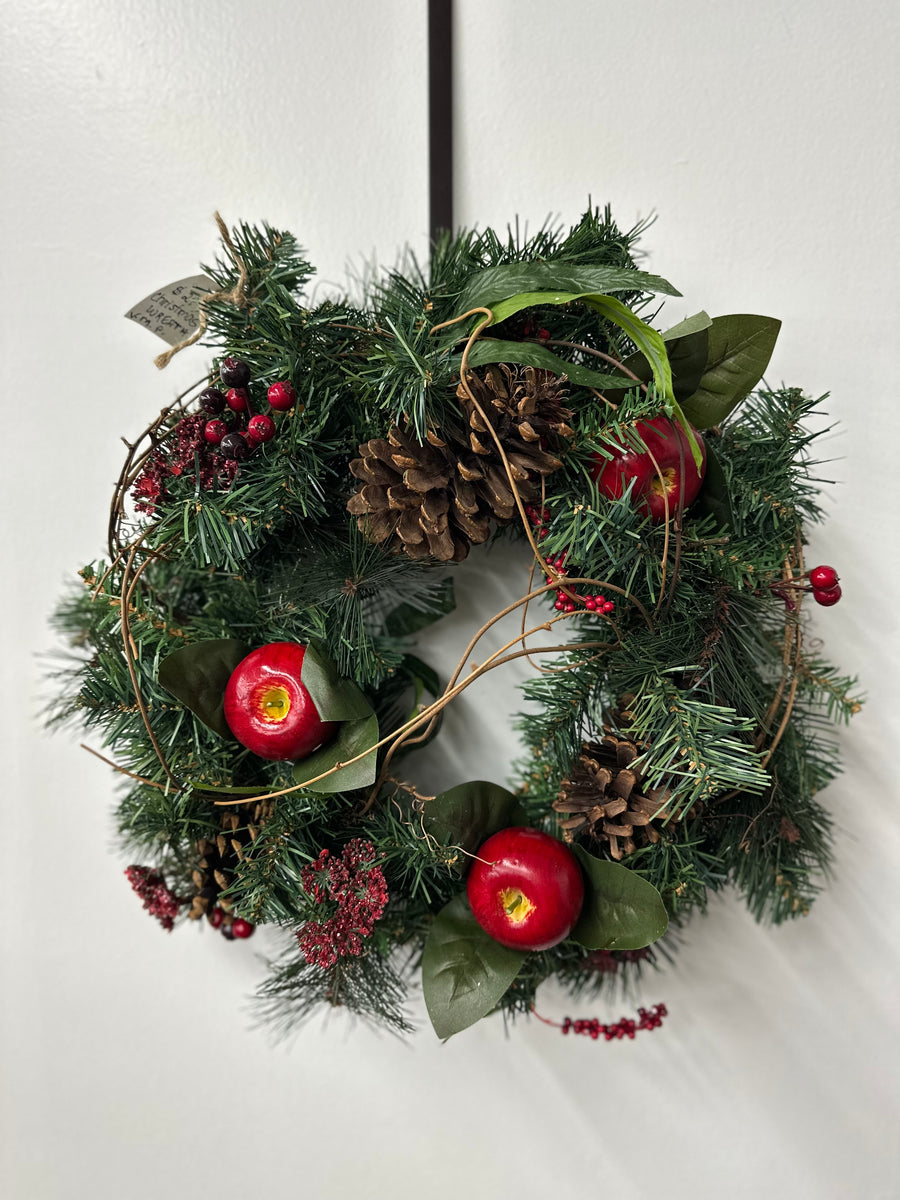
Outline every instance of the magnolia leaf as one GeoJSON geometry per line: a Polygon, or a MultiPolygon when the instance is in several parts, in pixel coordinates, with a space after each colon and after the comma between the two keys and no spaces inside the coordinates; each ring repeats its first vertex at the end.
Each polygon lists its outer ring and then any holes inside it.
{"type": "Polygon", "coordinates": [[[331,794],[370,786],[376,779],[377,750],[373,749],[363,758],[315,782],[307,782],[328,771],[338,763],[347,761],[376,745],[379,740],[379,730],[377,716],[370,710],[368,716],[359,720],[347,721],[341,724],[336,737],[318,750],[295,765],[293,773],[297,783],[318,794],[331,794]]]}
{"type": "Polygon", "coordinates": [[[698,517],[713,516],[720,527],[729,532],[735,531],[735,522],[725,473],[720,460],[711,443],[713,438],[706,437],[707,459],[706,474],[700,491],[692,507],[692,515],[698,517]]]}
{"type": "MultiPolygon", "coordinates": [[[[629,382],[620,374],[602,373],[563,359],[546,347],[532,342],[522,342],[488,338],[479,338],[471,348],[467,361],[468,366],[475,367],[497,363],[512,363],[531,366],[548,370],[557,375],[565,374],[574,385],[604,390],[611,388],[621,388],[629,382]]],[[[461,355],[450,361],[458,368],[461,363],[461,355]]]]}
{"type": "Polygon", "coordinates": [[[470,1026],[493,1009],[515,979],[526,957],[526,952],[508,949],[492,939],[476,922],[465,895],[461,893],[448,903],[435,918],[426,942],[422,959],[422,982],[427,1011],[438,1037],[446,1039],[470,1026]]]}
{"type": "MultiPolygon", "coordinates": [[[[673,394],[677,401],[682,402],[695,393],[707,364],[709,339],[708,330],[712,320],[705,312],[701,312],[666,331],[662,335],[671,369],[673,394]]],[[[648,382],[652,377],[652,370],[645,356],[638,352],[626,358],[622,366],[643,382],[648,382]]],[[[635,383],[631,380],[627,386],[615,392],[606,392],[607,398],[617,403],[635,383]]]]}
{"type": "Polygon", "coordinates": [[[307,689],[320,718],[324,721],[358,721],[372,714],[372,708],[362,691],[352,680],[340,678],[334,663],[322,649],[314,644],[306,645],[301,671],[301,682],[307,689]]]}
{"type": "Polygon", "coordinates": [[[679,292],[667,281],[657,276],[625,268],[606,266],[586,266],[573,263],[532,261],[511,263],[487,268],[471,276],[458,302],[457,313],[461,315],[476,307],[493,308],[500,302],[526,292],[565,292],[569,293],[648,292],[679,296],[679,292]]]}
{"type": "Polygon", "coordinates": [[[590,950],[607,949],[640,949],[657,940],[667,930],[668,918],[661,896],[655,887],[621,864],[596,858],[576,844],[573,849],[585,873],[585,900],[581,915],[570,936],[590,950]]]}
{"type": "Polygon", "coordinates": [[[770,360],[781,325],[778,319],[757,315],[729,315],[713,319],[709,332],[708,362],[697,390],[684,404],[685,417],[698,429],[707,429],[722,422],[759,382],[770,360]]]}
{"type": "Polygon", "coordinates": [[[418,607],[406,602],[400,604],[387,615],[384,622],[385,632],[393,637],[408,637],[435,622],[445,615],[454,611],[456,604],[453,579],[449,577],[442,581],[438,589],[426,598],[427,607],[418,607]]]}
{"type": "Polygon", "coordinates": [[[668,343],[677,341],[687,336],[710,329],[713,320],[703,309],[671,327],[662,334],[664,341],[668,343]]]}
{"type": "MultiPolygon", "coordinates": [[[[442,843],[459,846],[469,854],[475,854],[481,844],[494,833],[505,828],[526,823],[527,819],[518,799],[514,794],[501,786],[487,781],[475,781],[455,786],[425,802],[422,811],[425,830],[442,843]]],[[[464,856],[455,866],[463,875],[468,868],[470,860],[464,856]]]]}
{"type": "Polygon", "coordinates": [[[243,642],[233,639],[217,639],[189,644],[170,655],[160,664],[158,675],[159,684],[194,713],[201,722],[218,734],[229,738],[233,736],[225,720],[223,706],[225,689],[233,671],[249,652],[249,647],[243,642]]]}

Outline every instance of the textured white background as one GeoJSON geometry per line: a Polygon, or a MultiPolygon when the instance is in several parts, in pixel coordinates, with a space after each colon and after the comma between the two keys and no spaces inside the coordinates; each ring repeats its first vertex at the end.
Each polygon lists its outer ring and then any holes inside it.
{"type": "MultiPolygon", "coordinates": [[[[458,219],[468,223],[578,216],[589,192],[626,223],[659,212],[645,241],[650,265],[684,291],[667,313],[761,311],[785,320],[769,378],[832,394],[830,524],[815,534],[811,558],[839,565],[846,599],[815,622],[833,655],[862,674],[871,702],[844,738],[848,774],[823,797],[838,822],[836,880],[808,920],[774,932],[758,928],[732,897],[694,927],[676,970],[648,981],[641,1002],[667,1001],[672,1017],[661,1032],[607,1047],[523,1024],[510,1036],[488,1021],[442,1048],[427,1030],[405,1045],[334,1018],[306,1029],[287,1050],[248,1030],[245,1006],[267,938],[234,945],[195,930],[167,938],[132,899],[111,849],[112,776],[66,738],[44,739],[34,719],[41,701],[37,655],[51,646],[45,620],[65,577],[101,550],[108,492],[121,458],[119,440],[203,371],[203,351],[187,352],[160,376],[149,361],[160,346],[118,314],[157,285],[190,273],[215,248],[211,212],[287,224],[301,235],[326,285],[367,254],[389,263],[402,242],[426,244],[425,0],[179,3],[173,0],[2,0],[2,462],[3,662],[2,989],[2,1195],[13,1200],[147,1200],[168,1195],[357,1197],[698,1197],[885,1198],[898,1196],[898,897],[897,472],[897,68],[900,22],[894,3],[653,1],[628,5],[572,0],[458,0],[458,219]]],[[[516,745],[503,715],[516,707],[510,676],[473,689],[452,716],[432,776],[502,778],[516,745]]],[[[441,635],[444,662],[455,655],[469,622],[516,589],[518,564],[507,556],[441,635]]],[[[561,1016],[565,1001],[549,990],[541,1007],[561,1016]]]]}

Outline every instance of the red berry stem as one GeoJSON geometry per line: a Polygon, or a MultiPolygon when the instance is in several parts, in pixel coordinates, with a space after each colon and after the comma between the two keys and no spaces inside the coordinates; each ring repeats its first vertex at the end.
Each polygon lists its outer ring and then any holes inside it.
{"type": "Polygon", "coordinates": [[[608,1024],[600,1022],[597,1018],[575,1019],[565,1017],[562,1023],[543,1017],[532,1006],[531,1013],[544,1023],[559,1029],[565,1036],[571,1032],[591,1037],[592,1040],[597,1040],[602,1036],[606,1042],[626,1038],[633,1039],[638,1031],[659,1028],[668,1014],[665,1004],[657,1003],[649,1010],[643,1007],[638,1009],[638,1021],[623,1016],[619,1021],[608,1024]]]}
{"type": "MultiPolygon", "coordinates": [[[[601,594],[583,595],[564,585],[557,588],[554,607],[558,612],[574,613],[579,602],[587,611],[598,612],[608,615],[615,610],[615,603],[601,594]]],[[[546,508],[539,510],[535,505],[527,504],[524,511],[536,530],[539,540],[544,540],[548,533],[546,522],[551,518],[550,510],[546,508]]],[[[564,552],[556,558],[545,560],[554,573],[546,576],[546,583],[551,584],[565,578],[568,573],[564,566],[568,552],[564,552]]]]}

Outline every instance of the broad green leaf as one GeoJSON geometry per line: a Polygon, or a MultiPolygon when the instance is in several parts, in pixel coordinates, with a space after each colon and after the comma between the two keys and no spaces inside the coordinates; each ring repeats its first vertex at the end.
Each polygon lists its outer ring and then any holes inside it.
{"type": "MultiPolygon", "coordinates": [[[[505,788],[487,781],[475,781],[456,786],[425,802],[423,809],[423,819],[425,830],[443,843],[457,845],[469,854],[474,854],[488,837],[502,829],[526,823],[526,818],[517,797],[505,788]]],[[[470,863],[467,857],[463,856],[456,865],[460,873],[465,873],[470,863]]]]}
{"type": "Polygon", "coordinates": [[[713,320],[706,311],[702,310],[697,313],[685,319],[663,332],[662,336],[665,342],[673,342],[690,335],[710,329],[713,320]]]}
{"type": "Polygon", "coordinates": [[[425,945],[422,961],[423,992],[428,1013],[438,1038],[446,1039],[470,1026],[493,1009],[515,979],[527,954],[503,947],[481,929],[471,912],[465,894],[460,894],[448,903],[435,918],[425,945]]]}
{"type": "Polygon", "coordinates": [[[295,765],[293,773],[297,783],[306,786],[313,792],[327,794],[367,787],[374,783],[376,776],[377,751],[373,750],[364,758],[314,783],[305,783],[342,762],[346,762],[366,750],[375,746],[379,739],[378,718],[370,711],[370,715],[360,720],[348,721],[341,724],[335,738],[324,746],[295,765]]]}
{"type": "MultiPolygon", "coordinates": [[[[685,320],[662,334],[671,368],[673,393],[676,400],[682,403],[697,390],[707,363],[710,318],[704,311],[685,320]]],[[[643,382],[648,382],[652,377],[652,370],[645,356],[638,351],[625,360],[623,366],[643,382]]],[[[607,398],[617,402],[634,383],[629,380],[629,385],[615,392],[606,392],[607,398]]]]}
{"type": "Polygon", "coordinates": [[[639,949],[651,944],[666,932],[668,917],[661,897],[656,888],[629,869],[617,863],[598,859],[576,844],[573,849],[585,872],[585,901],[581,916],[570,936],[588,949],[639,949]]]}
{"type": "MultiPolygon", "coordinates": [[[[497,363],[512,363],[531,366],[548,370],[557,375],[565,374],[574,385],[602,390],[621,387],[629,382],[620,374],[601,373],[564,359],[546,347],[532,342],[519,342],[488,338],[479,338],[472,347],[467,361],[470,368],[497,363]]],[[[461,363],[461,355],[450,361],[458,367],[461,363]]]]}
{"type": "Polygon", "coordinates": [[[735,530],[734,516],[724,470],[712,444],[712,437],[706,437],[707,468],[702,487],[691,509],[692,515],[700,517],[710,515],[714,517],[718,525],[725,530],[731,532],[735,530]]]}
{"type": "Polygon", "coordinates": [[[447,578],[441,582],[440,589],[428,597],[429,608],[417,607],[409,603],[403,603],[394,608],[385,619],[385,631],[392,637],[407,637],[430,625],[456,609],[453,578],[447,578]]]}
{"type": "Polygon", "coordinates": [[[603,266],[585,266],[573,263],[532,261],[512,263],[487,268],[470,277],[456,307],[457,314],[461,315],[476,307],[493,307],[501,301],[525,292],[605,293],[618,291],[659,293],[675,296],[681,295],[672,285],[660,277],[626,268],[603,266]]]}
{"type": "Polygon", "coordinates": [[[169,655],[160,665],[158,677],[159,684],[195,714],[199,720],[220,735],[229,738],[233,736],[225,720],[223,709],[224,694],[230,676],[249,651],[248,645],[234,639],[216,639],[190,644],[169,655]]]}
{"type": "Polygon", "coordinates": [[[357,721],[371,714],[371,706],[359,687],[352,680],[340,678],[333,662],[321,648],[310,643],[305,650],[301,672],[301,681],[309,692],[320,718],[324,721],[357,721]]]}
{"type": "Polygon", "coordinates": [[[683,405],[685,416],[698,429],[707,429],[722,422],[759,382],[770,360],[781,325],[778,319],[755,315],[729,315],[713,319],[709,332],[708,362],[697,390],[683,405]]]}

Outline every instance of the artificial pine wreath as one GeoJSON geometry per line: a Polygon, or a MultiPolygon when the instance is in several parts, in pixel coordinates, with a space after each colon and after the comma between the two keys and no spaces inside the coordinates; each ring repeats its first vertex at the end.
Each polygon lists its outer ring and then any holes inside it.
{"type": "MultiPolygon", "coordinates": [[[[657,297],[679,293],[634,265],[637,229],[622,233],[606,211],[591,210],[567,233],[547,228],[524,240],[489,230],[441,237],[426,271],[414,261],[372,284],[364,301],[303,302],[311,270],[291,233],[243,225],[223,233],[224,253],[208,271],[217,289],[201,300],[201,326],[214,350],[209,376],[163,411],[129,447],[110,510],[107,557],[82,569],[83,589],[60,606],[57,622],[81,653],[54,717],[96,729],[126,787],[117,814],[132,887],[164,928],[196,921],[242,939],[264,922],[284,929],[285,950],[259,991],[263,1015],[288,1028],[325,1003],[407,1030],[404,995],[420,977],[434,1030],[445,1038],[489,1013],[533,1013],[537,986],[554,975],[573,995],[592,996],[669,957],[686,920],[727,884],[742,891],[755,917],[776,922],[807,913],[829,861],[830,818],[814,797],[839,771],[829,725],[858,710],[852,684],[804,645],[806,595],[827,606],[841,597],[833,568],[804,566],[804,524],[819,518],[809,422],[817,404],[795,388],[757,390],[780,328],[770,317],[697,315],[662,333],[657,297]],[[415,788],[415,756],[438,731],[442,709],[489,670],[527,654],[536,672],[525,688],[522,761],[495,764],[495,782],[465,781],[434,797],[415,788]],[[454,608],[453,564],[500,535],[521,545],[522,598],[503,611],[520,614],[522,634],[463,675],[491,621],[473,635],[452,678],[440,681],[428,663],[428,626],[454,608]]],[[[658,1026],[666,1011],[660,1005],[631,1022],[567,1021],[562,1028],[609,1039],[658,1026]]]]}

